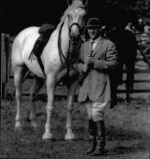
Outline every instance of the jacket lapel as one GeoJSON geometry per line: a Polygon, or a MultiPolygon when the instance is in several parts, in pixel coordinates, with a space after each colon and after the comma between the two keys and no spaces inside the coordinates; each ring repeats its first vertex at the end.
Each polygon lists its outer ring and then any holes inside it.
{"type": "Polygon", "coordinates": [[[89,56],[90,52],[89,46],[90,44],[90,39],[86,44],[85,49],[86,47],[85,55],[86,53],[85,57],[89,56]]]}
{"type": "Polygon", "coordinates": [[[104,42],[103,36],[102,38],[101,36],[98,40],[97,44],[92,54],[92,57],[94,57],[97,52],[102,46],[104,42]]]}

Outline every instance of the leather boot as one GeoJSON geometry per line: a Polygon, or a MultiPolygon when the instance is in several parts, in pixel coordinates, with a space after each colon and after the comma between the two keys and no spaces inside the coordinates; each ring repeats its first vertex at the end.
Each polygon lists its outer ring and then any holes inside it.
{"type": "Polygon", "coordinates": [[[104,150],[105,146],[105,125],[103,120],[99,121],[96,122],[97,128],[97,139],[96,137],[97,145],[95,151],[90,155],[94,156],[103,156],[105,152],[105,148],[104,150]]]}
{"type": "Polygon", "coordinates": [[[89,141],[90,145],[87,151],[86,152],[87,156],[88,155],[94,152],[94,151],[96,147],[96,124],[91,118],[88,122],[89,126],[88,125],[89,129],[88,127],[89,131],[89,141]]]}

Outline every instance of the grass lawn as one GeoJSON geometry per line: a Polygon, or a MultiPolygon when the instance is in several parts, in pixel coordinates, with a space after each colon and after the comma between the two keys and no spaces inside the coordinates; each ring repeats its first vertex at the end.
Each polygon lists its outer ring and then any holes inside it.
{"type": "MultiPolygon", "coordinates": [[[[37,131],[32,130],[30,126],[30,122],[28,121],[29,111],[29,98],[24,96],[22,105],[23,127],[22,131],[18,132],[14,130],[15,119],[16,109],[16,104],[14,100],[1,101],[1,135],[0,154],[0,158],[11,158],[44,159],[83,159],[100,158],[98,157],[93,157],[85,155],[85,152],[88,146],[88,141],[87,118],[85,108],[84,106],[77,102],[75,102],[73,112],[73,130],[76,136],[76,141],[65,141],[64,138],[66,131],[65,127],[66,115],[66,100],[56,101],[55,104],[55,108],[53,112],[52,123],[52,131],[54,138],[52,141],[43,141],[42,136],[44,132],[44,127],[46,119],[46,103],[45,99],[37,101],[37,118],[39,127],[37,131]]],[[[100,157],[106,159],[149,159],[150,151],[150,111],[150,103],[144,100],[140,99],[132,99],[130,105],[128,106],[125,105],[123,100],[120,97],[118,105],[113,109],[108,108],[105,115],[106,131],[106,146],[107,156],[100,157]]]]}

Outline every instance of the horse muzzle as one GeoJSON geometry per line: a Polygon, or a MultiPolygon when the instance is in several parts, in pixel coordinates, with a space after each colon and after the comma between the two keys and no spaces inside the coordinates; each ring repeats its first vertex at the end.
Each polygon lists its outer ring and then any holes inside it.
{"type": "Polygon", "coordinates": [[[78,45],[81,39],[80,34],[73,36],[75,35],[70,34],[70,41],[71,45],[78,45]]]}
{"type": "Polygon", "coordinates": [[[70,40],[72,45],[78,45],[81,39],[81,35],[80,37],[81,33],[81,28],[79,24],[77,23],[72,23],[72,24],[69,28],[69,34],[70,40]]]}

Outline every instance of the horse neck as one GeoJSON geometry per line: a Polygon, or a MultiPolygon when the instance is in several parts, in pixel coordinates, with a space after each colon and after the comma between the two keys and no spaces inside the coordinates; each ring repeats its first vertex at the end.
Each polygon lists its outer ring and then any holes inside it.
{"type": "Polygon", "coordinates": [[[60,38],[61,36],[61,46],[64,56],[67,57],[67,55],[69,47],[69,39],[70,41],[69,36],[69,31],[68,22],[68,18],[65,18],[67,19],[63,22],[64,23],[59,26],[63,25],[62,28],[60,38]]]}

